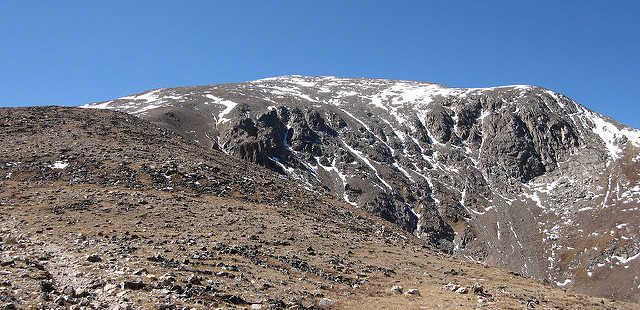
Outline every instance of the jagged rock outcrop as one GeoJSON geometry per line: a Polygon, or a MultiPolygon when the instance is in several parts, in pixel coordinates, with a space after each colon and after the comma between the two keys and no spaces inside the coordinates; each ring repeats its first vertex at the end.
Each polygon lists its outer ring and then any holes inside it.
{"type": "Polygon", "coordinates": [[[536,86],[510,86],[490,88],[460,89],[430,83],[387,80],[289,76],[241,83],[155,90],[85,107],[114,109],[134,114],[175,131],[186,137],[297,178],[315,190],[327,192],[398,225],[445,251],[504,267],[529,276],[592,293],[638,298],[640,255],[640,211],[637,206],[640,196],[640,132],[589,110],[561,94],[536,86]],[[624,284],[614,288],[605,286],[612,277],[624,284]]]}

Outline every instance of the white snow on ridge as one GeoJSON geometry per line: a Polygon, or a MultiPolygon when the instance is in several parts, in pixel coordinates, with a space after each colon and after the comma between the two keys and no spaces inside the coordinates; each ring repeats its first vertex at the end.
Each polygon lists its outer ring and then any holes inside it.
{"type": "Polygon", "coordinates": [[[565,109],[565,105],[562,103],[558,93],[555,92],[550,90],[546,90],[545,92],[552,97],[559,106],[563,109],[565,109]]]}
{"type": "Polygon", "coordinates": [[[603,118],[600,114],[590,111],[585,108],[582,108],[582,114],[586,120],[593,124],[592,131],[599,136],[604,143],[612,160],[616,160],[620,158],[621,149],[620,144],[627,140],[632,143],[636,147],[640,147],[640,130],[627,127],[620,129],[615,125],[609,121],[603,118]]]}
{"type": "Polygon", "coordinates": [[[606,121],[598,115],[589,111],[584,110],[585,116],[594,125],[592,131],[600,137],[604,143],[607,149],[610,156],[614,161],[621,157],[618,154],[622,151],[618,145],[619,140],[622,136],[619,129],[612,124],[606,121]]]}
{"type": "Polygon", "coordinates": [[[114,102],[112,101],[105,101],[107,102],[97,103],[92,103],[80,106],[80,108],[85,108],[104,109],[114,109],[114,107],[109,106],[114,102]]]}
{"type": "Polygon", "coordinates": [[[109,109],[123,111],[133,115],[140,114],[153,109],[167,106],[171,103],[166,100],[169,99],[179,99],[182,97],[174,96],[169,96],[161,97],[157,94],[163,89],[157,89],[140,94],[127,96],[113,100],[100,103],[92,103],[81,106],[81,108],[109,109]],[[118,101],[128,101],[124,103],[118,101]]]}
{"type": "Polygon", "coordinates": [[[304,79],[304,77],[300,76],[292,76],[292,82],[293,82],[303,87],[316,87],[317,85],[317,83],[315,82],[311,82],[304,79]]]}
{"type": "MultiPolygon", "coordinates": [[[[436,84],[419,84],[401,81],[397,81],[385,89],[370,97],[369,98],[371,104],[386,110],[390,107],[422,106],[429,105],[435,97],[440,96],[447,97],[451,96],[464,97],[469,91],[468,89],[452,88],[436,84]]],[[[392,110],[397,112],[397,108],[392,110]]]]}
{"type": "Polygon", "coordinates": [[[226,118],[224,118],[224,116],[231,112],[237,105],[237,103],[218,97],[208,94],[205,96],[213,101],[211,103],[218,104],[225,106],[225,109],[218,114],[217,119],[217,124],[230,121],[230,119],[226,118]]]}
{"type": "Polygon", "coordinates": [[[326,100],[339,106],[340,99],[349,96],[358,96],[369,101],[372,105],[388,111],[390,107],[412,107],[428,105],[437,97],[465,97],[473,93],[495,90],[513,90],[523,92],[535,87],[530,85],[512,85],[496,87],[478,88],[457,88],[433,83],[413,81],[377,79],[351,78],[342,78],[330,76],[316,77],[309,77],[294,75],[256,80],[249,82],[259,87],[275,91],[282,95],[290,95],[311,101],[315,101],[302,92],[301,88],[317,88],[320,92],[327,93],[334,92],[332,97],[326,100]]]}
{"type": "MultiPolygon", "coordinates": [[[[316,102],[320,99],[311,97],[306,93],[305,89],[314,88],[326,94],[333,92],[333,96],[325,101],[339,105],[342,98],[353,96],[359,96],[364,99],[369,99],[372,104],[386,110],[390,107],[414,107],[428,105],[436,97],[464,97],[474,92],[497,89],[513,89],[524,90],[533,87],[526,85],[516,85],[488,88],[455,88],[433,83],[412,81],[356,78],[343,78],[332,76],[311,77],[296,75],[273,77],[248,82],[274,95],[293,96],[311,102],[316,102]],[[367,92],[373,95],[362,95],[367,92]]],[[[181,101],[184,96],[176,95],[171,96],[161,91],[167,89],[156,89],[139,94],[131,95],[98,104],[94,103],[82,106],[84,108],[115,109],[134,114],[144,113],[149,110],[170,105],[169,101],[181,101]],[[124,103],[115,101],[130,101],[124,103]]]]}
{"type": "Polygon", "coordinates": [[[632,144],[636,147],[640,147],[640,130],[632,128],[625,128],[619,131],[627,137],[632,144]]]}
{"type": "Polygon", "coordinates": [[[160,90],[161,89],[157,89],[157,90],[148,91],[141,94],[132,95],[119,98],[121,100],[143,100],[149,102],[151,102],[159,99],[157,95],[160,90]]]}
{"type": "Polygon", "coordinates": [[[340,109],[340,110],[359,123],[366,129],[368,130],[366,131],[371,131],[371,130],[368,125],[359,119],[349,112],[343,109],[340,109]]]}
{"type": "Polygon", "coordinates": [[[146,112],[146,111],[158,108],[163,107],[163,105],[157,104],[148,104],[150,105],[146,105],[139,109],[128,113],[135,114],[140,114],[146,112]]]}
{"type": "MultiPolygon", "coordinates": [[[[266,95],[264,100],[270,100],[275,96],[292,96],[308,102],[324,102],[336,105],[344,104],[346,97],[357,97],[361,100],[388,112],[400,123],[408,123],[403,116],[412,114],[423,115],[430,104],[439,97],[450,98],[462,98],[488,91],[503,91],[524,94],[538,87],[529,85],[514,85],[478,88],[458,88],[426,82],[395,80],[355,78],[343,78],[331,76],[313,77],[293,75],[289,76],[274,77],[251,81],[252,88],[262,89],[267,94],[271,94],[272,98],[266,95]],[[307,89],[314,89],[323,94],[318,97],[312,92],[308,94],[307,89]]],[[[621,143],[627,140],[640,149],[640,130],[619,127],[602,116],[585,108],[579,108],[583,111],[575,115],[584,121],[593,124],[593,132],[602,139],[612,160],[620,159],[622,151],[621,143]]],[[[170,105],[186,98],[178,94],[168,94],[165,89],[156,89],[138,94],[126,96],[118,99],[101,103],[94,103],[82,106],[86,108],[115,109],[134,114],[139,114],[170,105]]],[[[218,123],[227,122],[224,116],[231,112],[237,103],[210,95],[204,95],[226,107],[218,116],[218,123]]],[[[561,109],[565,107],[563,101],[567,98],[556,92],[543,89],[561,109]]],[[[478,120],[482,121],[491,111],[483,111],[478,120]]]]}

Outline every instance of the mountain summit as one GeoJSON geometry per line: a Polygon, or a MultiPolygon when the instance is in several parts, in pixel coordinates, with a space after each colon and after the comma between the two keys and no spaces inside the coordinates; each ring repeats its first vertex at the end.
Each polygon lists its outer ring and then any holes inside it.
{"type": "Polygon", "coordinates": [[[331,194],[361,209],[390,221],[444,251],[591,294],[640,301],[640,227],[640,131],[623,125],[593,111],[558,93],[541,87],[520,85],[488,88],[455,88],[426,82],[354,78],[286,76],[241,83],[159,89],[104,102],[89,104],[85,108],[113,109],[136,115],[175,132],[202,145],[254,162],[299,180],[312,190],[331,194]]]}

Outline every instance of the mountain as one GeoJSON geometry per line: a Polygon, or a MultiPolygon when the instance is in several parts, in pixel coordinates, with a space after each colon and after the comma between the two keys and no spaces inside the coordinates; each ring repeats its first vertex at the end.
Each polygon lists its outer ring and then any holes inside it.
{"type": "Polygon", "coordinates": [[[391,222],[440,249],[475,261],[506,268],[533,278],[590,294],[640,301],[640,238],[640,212],[638,205],[640,198],[640,132],[592,111],[556,92],[539,87],[522,85],[501,87],[464,89],[423,82],[351,78],[287,76],[242,83],[159,89],[83,107],[118,110],[141,117],[212,150],[217,150],[264,166],[297,179],[315,192],[329,194],[391,222]]]}
{"type": "Polygon", "coordinates": [[[515,273],[459,259],[436,250],[407,231],[325,194],[311,191],[294,180],[256,165],[201,146],[170,131],[133,116],[113,111],[58,107],[0,108],[0,142],[4,146],[0,158],[0,309],[230,309],[341,309],[508,308],[530,307],[632,309],[638,305],[577,294],[525,278],[515,273]]]}

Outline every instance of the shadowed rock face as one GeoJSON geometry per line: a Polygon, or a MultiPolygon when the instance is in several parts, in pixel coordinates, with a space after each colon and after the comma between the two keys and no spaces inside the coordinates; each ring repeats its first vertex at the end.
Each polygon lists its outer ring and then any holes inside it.
{"type": "Polygon", "coordinates": [[[637,299],[640,283],[636,276],[640,272],[639,244],[640,211],[637,206],[640,196],[639,164],[640,132],[589,110],[561,94],[535,86],[510,86],[490,88],[460,89],[430,83],[387,80],[289,76],[242,83],[155,90],[84,107],[115,109],[134,114],[177,132],[199,143],[260,164],[298,179],[316,190],[331,193],[347,202],[396,224],[445,251],[504,267],[537,278],[587,292],[637,299]],[[605,284],[612,279],[624,284],[613,288],[605,284]]]}

